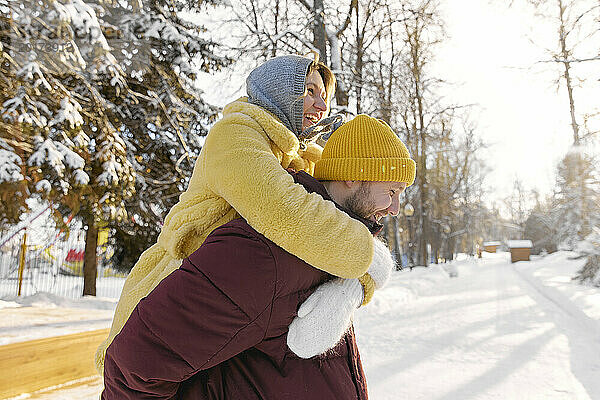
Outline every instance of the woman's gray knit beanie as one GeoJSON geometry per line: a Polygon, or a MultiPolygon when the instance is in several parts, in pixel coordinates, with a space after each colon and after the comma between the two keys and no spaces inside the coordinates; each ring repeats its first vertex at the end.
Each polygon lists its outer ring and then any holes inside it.
{"type": "Polygon", "coordinates": [[[246,86],[249,102],[259,106],[274,114],[288,129],[298,136],[302,131],[303,107],[305,88],[306,75],[312,60],[305,57],[294,55],[287,55],[270,59],[252,71],[246,81],[246,86]]]}

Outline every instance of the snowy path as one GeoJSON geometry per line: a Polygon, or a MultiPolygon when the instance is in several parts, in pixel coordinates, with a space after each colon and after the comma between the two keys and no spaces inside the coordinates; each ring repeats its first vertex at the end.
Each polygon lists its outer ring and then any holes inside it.
{"type": "MultiPolygon", "coordinates": [[[[583,312],[575,297],[564,294],[545,280],[532,275],[536,270],[536,262],[511,265],[503,254],[487,259],[458,263],[459,276],[452,279],[445,277],[440,267],[437,275],[421,269],[395,275],[392,284],[377,295],[375,313],[366,308],[356,317],[357,333],[369,386],[370,397],[377,400],[400,399],[452,400],[459,399],[600,399],[600,323],[583,312]],[[404,288],[405,296],[414,296],[408,302],[398,298],[398,288],[404,288]]],[[[577,295],[577,285],[563,281],[562,286],[572,286],[577,295]]]]}
{"type": "MultiPolygon", "coordinates": [[[[390,285],[377,293],[371,304],[357,311],[355,325],[371,400],[486,400],[490,399],[589,400],[600,399],[600,289],[578,285],[569,279],[581,267],[583,260],[568,260],[569,253],[557,253],[536,261],[510,264],[508,253],[486,254],[482,260],[461,260],[451,265],[458,271],[458,277],[450,278],[441,265],[394,273],[390,285]]],[[[102,384],[97,378],[79,386],[71,386],[45,393],[35,393],[30,399],[50,400],[97,399],[102,384]]]]}

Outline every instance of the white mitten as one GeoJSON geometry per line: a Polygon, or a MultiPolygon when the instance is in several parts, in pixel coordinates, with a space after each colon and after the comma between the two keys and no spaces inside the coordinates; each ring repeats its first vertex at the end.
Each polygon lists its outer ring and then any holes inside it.
{"type": "Polygon", "coordinates": [[[371,277],[375,283],[377,289],[383,288],[388,281],[392,271],[395,267],[395,263],[387,246],[381,241],[377,239],[374,239],[374,250],[373,259],[367,272],[371,277]]]}
{"type": "Polygon", "coordinates": [[[336,278],[321,285],[315,291],[300,307],[297,316],[290,325],[287,340],[288,347],[298,356],[305,359],[321,354],[334,347],[340,340],[349,327],[354,310],[363,302],[363,288],[357,279],[346,279],[336,278]]]}

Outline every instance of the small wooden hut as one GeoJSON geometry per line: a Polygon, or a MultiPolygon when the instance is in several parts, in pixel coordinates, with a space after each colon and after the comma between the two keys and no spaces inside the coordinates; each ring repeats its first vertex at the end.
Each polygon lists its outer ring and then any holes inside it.
{"type": "Polygon", "coordinates": [[[496,253],[497,249],[501,244],[499,241],[485,241],[487,242],[483,242],[483,246],[484,250],[485,251],[489,253],[496,253]]]}
{"type": "Polygon", "coordinates": [[[530,256],[532,245],[532,240],[509,240],[507,243],[511,253],[511,262],[513,263],[519,261],[530,261],[530,256]]]}

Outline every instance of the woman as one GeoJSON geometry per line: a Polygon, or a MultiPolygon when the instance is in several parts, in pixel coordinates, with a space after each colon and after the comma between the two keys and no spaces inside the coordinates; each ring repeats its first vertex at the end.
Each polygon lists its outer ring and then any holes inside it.
{"type": "Polygon", "coordinates": [[[241,98],[227,105],[223,111],[223,118],[211,128],[196,164],[188,189],[168,214],[156,244],[143,253],[126,280],[115,314],[109,336],[101,345],[96,354],[96,366],[102,374],[105,350],[121,329],[137,303],[163,279],[180,265],[182,260],[199,248],[209,233],[217,227],[241,216],[256,230],[281,247],[319,269],[343,278],[359,278],[364,288],[365,303],[369,300],[376,284],[366,271],[377,266],[375,262],[386,249],[375,241],[366,226],[336,209],[334,204],[306,191],[302,186],[296,184],[284,168],[303,170],[311,174],[321,154],[321,147],[307,140],[305,132],[327,115],[329,102],[335,90],[335,77],[324,64],[299,56],[284,56],[269,60],[251,72],[247,79],[248,98],[241,98]]]}

